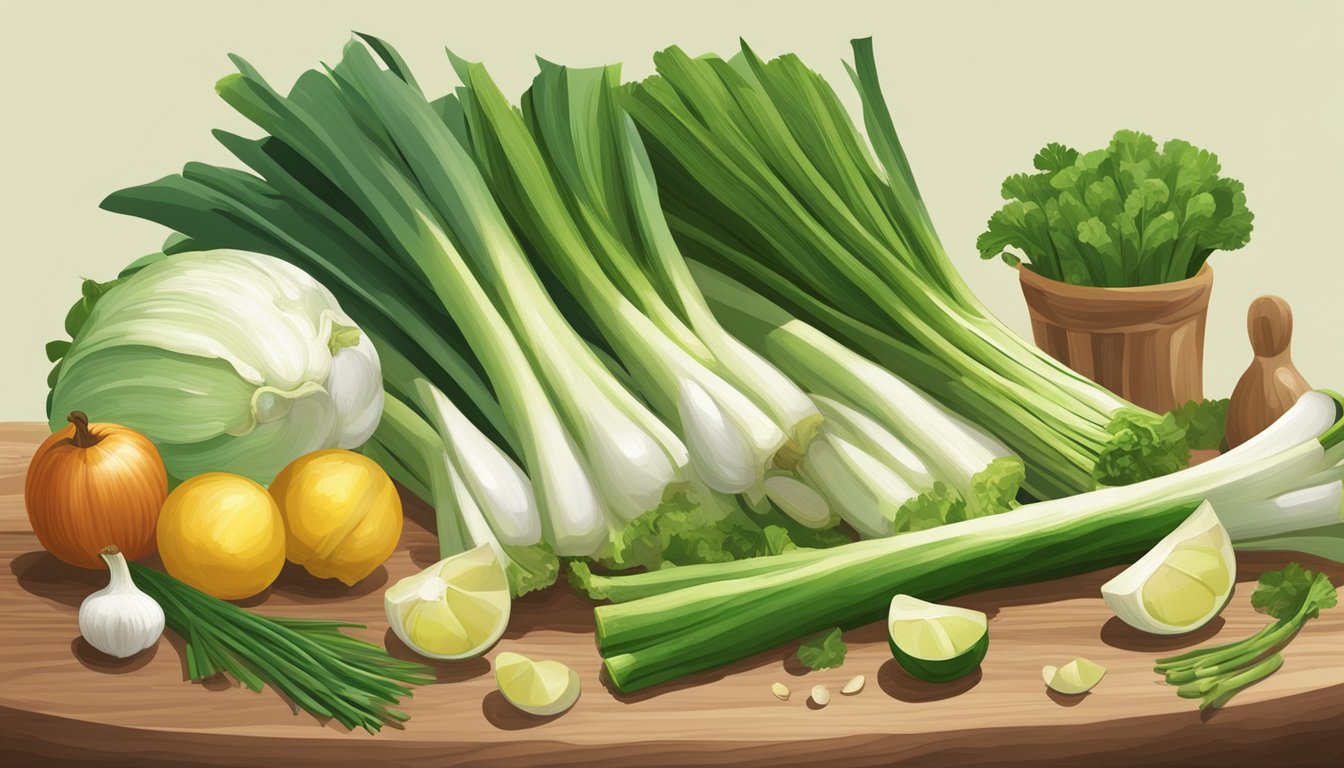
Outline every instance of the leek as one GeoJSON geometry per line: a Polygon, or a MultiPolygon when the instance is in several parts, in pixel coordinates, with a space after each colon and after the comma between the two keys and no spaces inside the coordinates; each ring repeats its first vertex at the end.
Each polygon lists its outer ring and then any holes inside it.
{"type": "MultiPolygon", "coordinates": [[[[595,608],[597,639],[610,677],[621,691],[628,692],[741,658],[831,626],[851,627],[880,618],[890,596],[899,592],[937,601],[974,591],[1070,575],[1136,559],[1174,529],[1204,500],[1209,500],[1235,542],[1250,533],[1264,534],[1263,520],[1248,520],[1244,509],[1263,508],[1264,501],[1344,479],[1344,399],[1333,393],[1308,393],[1264,434],[1200,466],[1128,486],[1102,489],[1070,498],[1027,505],[1009,512],[891,538],[858,542],[822,552],[795,552],[726,565],[678,568],[664,577],[678,588],[661,592],[654,584],[661,572],[613,578],[590,586],[607,595],[638,578],[647,597],[595,608]]],[[[1296,538],[1298,551],[1337,557],[1344,530],[1339,507],[1283,519],[1273,535],[1296,538]]]]}
{"type": "Polygon", "coordinates": [[[684,253],[740,281],[828,335],[905,378],[965,418],[988,430],[1027,462],[1026,488],[1038,498],[1053,498],[1092,489],[1100,481],[1116,484],[1164,474],[1186,465],[1189,453],[1174,422],[1136,409],[1053,360],[1006,330],[970,293],[943,253],[881,96],[868,40],[855,41],[856,81],[875,160],[829,85],[792,55],[765,62],[746,46],[731,62],[712,56],[692,58],[675,47],[655,55],[658,75],[637,85],[625,104],[642,133],[658,179],[660,200],[684,253]]]}
{"type": "MultiPolygon", "coordinates": [[[[538,130],[549,141],[547,158],[518,111],[512,108],[481,65],[452,59],[465,86],[457,91],[460,102],[440,101],[440,111],[460,110],[465,114],[461,129],[508,216],[514,221],[536,260],[545,264],[582,306],[653,405],[684,437],[696,474],[713,490],[734,494],[758,488],[787,442],[796,458],[821,417],[799,389],[759,360],[755,372],[771,377],[763,381],[745,380],[735,366],[747,353],[723,343],[726,335],[707,319],[711,333],[698,334],[665,304],[630,252],[635,232],[621,233],[612,211],[604,210],[605,196],[615,193],[627,218],[655,209],[627,203],[620,187],[620,167],[602,168],[603,155],[620,150],[616,147],[585,145],[605,139],[594,117],[577,106],[571,111],[530,111],[538,130]],[[758,393],[755,402],[737,387],[745,384],[758,393]],[[740,353],[725,364],[714,351],[740,353]],[[563,115],[575,122],[555,124],[563,115]],[[773,405],[770,414],[757,402],[773,405]]],[[[576,80],[550,78],[545,64],[530,93],[533,101],[581,104],[601,92],[576,80]]]]}
{"type": "MultiPolygon", "coordinates": [[[[480,65],[453,59],[467,87],[458,90],[459,102],[440,100],[441,113],[463,112],[459,128],[504,206],[531,243],[533,251],[578,298],[654,402],[671,402],[667,390],[677,386],[677,415],[699,476],[719,491],[747,491],[761,484],[759,459],[749,487],[745,473],[727,483],[735,458],[749,449],[748,431],[732,431],[732,415],[752,411],[750,402],[724,409],[723,383],[707,371],[691,377],[670,365],[683,351],[661,341],[659,327],[694,351],[707,368],[740,386],[791,437],[790,456],[765,457],[779,467],[794,468],[846,520],[865,536],[881,536],[926,525],[902,519],[904,503],[934,488],[909,488],[893,471],[836,436],[818,442],[814,452],[807,443],[821,416],[803,390],[843,393],[919,447],[962,501],[968,517],[994,513],[1013,506],[1023,467],[1005,446],[949,413],[894,376],[828,338],[804,328],[779,344],[795,341],[784,353],[744,344],[721,325],[685,263],[658,208],[651,170],[632,123],[617,103],[618,68],[570,69],[545,63],[523,99],[523,112],[514,111],[480,65]]],[[[781,508],[803,511],[784,498],[781,508]]],[[[919,498],[925,510],[937,506],[919,498]]]]}
{"type": "Polygon", "coordinates": [[[409,406],[388,392],[383,419],[373,437],[374,453],[394,460],[381,464],[393,479],[430,501],[435,510],[441,558],[488,543],[505,565],[512,595],[516,596],[548,586],[555,581],[559,565],[558,560],[546,544],[538,542],[525,546],[516,546],[506,542],[508,527],[495,518],[487,518],[482,503],[488,504],[479,487],[475,487],[463,477],[461,466],[443,446],[438,433],[409,406]]]}

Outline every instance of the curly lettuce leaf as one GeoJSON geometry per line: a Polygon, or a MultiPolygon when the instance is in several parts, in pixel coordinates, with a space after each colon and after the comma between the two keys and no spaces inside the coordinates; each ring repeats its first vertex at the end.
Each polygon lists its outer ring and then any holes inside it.
{"type": "Polygon", "coordinates": [[[1126,485],[1155,477],[1163,476],[1187,467],[1190,460],[1190,452],[1185,439],[1185,430],[1178,424],[1174,415],[1157,416],[1137,409],[1126,408],[1118,411],[1106,429],[1113,436],[1100,452],[1093,471],[1094,477],[1100,484],[1113,486],[1126,485]]]}
{"type": "Polygon", "coordinates": [[[748,512],[736,503],[716,504],[699,504],[683,492],[627,524],[595,559],[605,567],[616,571],[639,567],[650,569],[702,563],[715,563],[786,552],[800,547],[811,548],[827,547],[849,542],[849,538],[835,529],[807,529],[774,510],[761,514],[748,512]]]}
{"type": "Polygon", "coordinates": [[[1215,400],[1189,401],[1171,413],[1177,424],[1185,430],[1187,446],[1193,450],[1216,450],[1221,448],[1226,430],[1226,422],[1229,403],[1228,399],[1215,400]]]}
{"type": "Polygon", "coordinates": [[[1016,456],[1002,456],[996,458],[971,478],[971,499],[967,499],[966,510],[967,517],[981,517],[1007,511],[1017,506],[1016,500],[1018,491],[1025,481],[1026,471],[1025,463],[1016,456]]]}
{"type": "Polygon", "coordinates": [[[559,559],[545,543],[539,543],[531,546],[519,546],[501,545],[508,560],[505,569],[512,597],[518,597],[531,592],[549,587],[556,582],[559,571],[559,559]]]}

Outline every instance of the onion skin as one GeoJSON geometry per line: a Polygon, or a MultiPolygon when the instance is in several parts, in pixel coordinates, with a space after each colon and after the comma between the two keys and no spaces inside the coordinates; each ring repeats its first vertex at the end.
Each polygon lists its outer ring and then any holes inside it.
{"type": "Polygon", "coordinates": [[[42,546],[60,560],[79,567],[106,571],[107,567],[98,553],[108,546],[117,546],[128,560],[143,558],[155,551],[155,527],[167,490],[167,472],[158,451],[149,439],[133,429],[110,423],[89,423],[83,413],[76,411],[70,415],[71,425],[52,434],[40,445],[29,465],[24,490],[25,503],[31,526],[42,546]]]}

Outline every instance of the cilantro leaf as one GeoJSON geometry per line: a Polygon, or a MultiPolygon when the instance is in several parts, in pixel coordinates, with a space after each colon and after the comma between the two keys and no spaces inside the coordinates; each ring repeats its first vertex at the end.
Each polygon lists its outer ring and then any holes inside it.
{"type": "Polygon", "coordinates": [[[1255,610],[1280,620],[1291,619],[1305,610],[1307,618],[1314,618],[1320,611],[1334,606],[1338,600],[1336,590],[1323,573],[1317,574],[1303,568],[1298,563],[1290,563],[1281,570],[1262,574],[1251,596],[1251,603],[1255,610]]]}
{"type": "Polygon", "coordinates": [[[983,259],[1001,258],[1010,265],[1022,264],[1045,277],[1074,284],[1117,287],[1145,285],[1182,280],[1197,274],[1213,251],[1238,249],[1248,243],[1253,217],[1247,206],[1242,183],[1222,176],[1217,155],[1175,138],[1160,147],[1149,135],[1134,131],[1117,131],[1107,147],[1084,153],[1058,143],[1047,144],[1032,160],[1036,173],[1017,173],[1004,180],[1001,192],[1007,203],[991,216],[976,244],[983,259]]]}
{"type": "Polygon", "coordinates": [[[842,632],[838,627],[829,632],[806,641],[798,648],[797,657],[802,664],[812,670],[816,670],[839,667],[843,664],[847,651],[847,647],[842,638],[842,632]]]}

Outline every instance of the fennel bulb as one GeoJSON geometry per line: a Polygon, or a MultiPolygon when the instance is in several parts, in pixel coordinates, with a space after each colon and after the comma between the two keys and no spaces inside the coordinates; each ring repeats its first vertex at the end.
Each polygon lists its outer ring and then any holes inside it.
{"type": "Polygon", "coordinates": [[[58,367],[51,400],[53,430],[70,410],[82,410],[101,420],[123,424],[147,435],[159,448],[170,478],[179,481],[210,471],[234,472],[266,485],[289,462],[316,449],[360,447],[376,428],[384,405],[379,358],[371,342],[342,310],[329,291],[299,268],[268,255],[219,250],[162,257],[123,279],[98,299],[58,367]]]}

